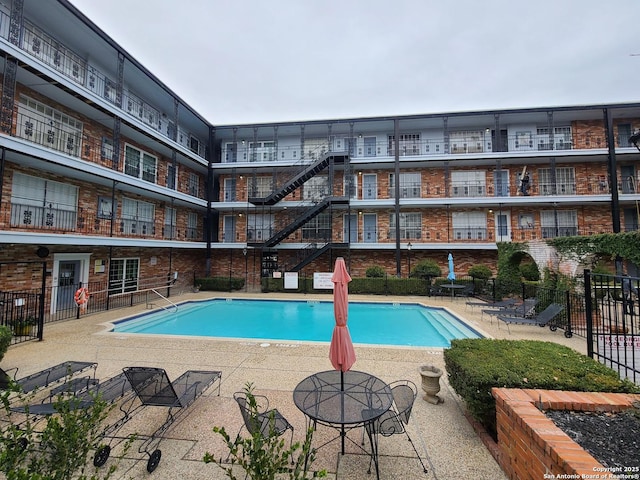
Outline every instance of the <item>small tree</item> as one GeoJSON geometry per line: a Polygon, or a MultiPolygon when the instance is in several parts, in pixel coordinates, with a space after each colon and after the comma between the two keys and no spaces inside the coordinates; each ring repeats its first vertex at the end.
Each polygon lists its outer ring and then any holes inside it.
{"type": "MultiPolygon", "coordinates": [[[[0,428],[0,471],[4,473],[7,480],[25,480],[30,479],[65,480],[73,478],[79,480],[94,480],[111,478],[117,467],[117,463],[106,469],[103,476],[99,475],[96,467],[93,472],[87,472],[91,450],[96,451],[100,446],[104,431],[102,425],[113,406],[108,404],[97,397],[87,405],[69,394],[58,396],[53,405],[55,413],[40,421],[29,415],[29,404],[33,402],[33,396],[20,393],[18,386],[12,381],[8,389],[1,394],[0,399],[6,415],[6,420],[0,428]],[[24,413],[15,411],[15,405],[24,405],[24,413]]],[[[123,456],[128,452],[132,439],[125,443],[123,456]]]]}
{"type": "Polygon", "coordinates": [[[367,268],[365,274],[366,278],[383,278],[385,277],[385,273],[384,269],[380,266],[375,265],[377,266],[372,266],[367,268]]]}
{"type": "Polygon", "coordinates": [[[424,279],[430,281],[431,278],[441,276],[441,270],[435,261],[431,260],[422,260],[416,265],[410,274],[410,277],[415,278],[419,278],[424,279]]]}
{"type": "Polygon", "coordinates": [[[540,280],[540,273],[538,268],[535,263],[531,262],[532,263],[525,263],[520,265],[520,273],[525,280],[532,281],[536,281],[540,280]]]}
{"type": "Polygon", "coordinates": [[[486,280],[492,277],[492,273],[491,269],[487,266],[483,264],[479,264],[473,266],[469,268],[468,275],[475,279],[486,280]]]}
{"type": "MultiPolygon", "coordinates": [[[[251,437],[243,438],[239,435],[232,441],[224,427],[214,427],[213,431],[222,437],[229,451],[230,464],[226,464],[222,459],[217,459],[210,453],[206,451],[203,461],[207,463],[216,463],[223,469],[227,477],[233,480],[238,480],[233,468],[237,464],[244,472],[243,479],[262,480],[273,480],[287,476],[291,480],[305,480],[311,478],[326,477],[326,471],[313,472],[309,478],[309,470],[315,458],[315,449],[311,448],[313,428],[308,428],[304,443],[296,442],[285,450],[285,441],[275,432],[275,419],[271,419],[269,431],[265,436],[258,428],[251,437]],[[294,459],[296,451],[300,451],[298,457],[294,459]]],[[[248,382],[244,388],[247,398],[249,413],[253,417],[258,416],[258,407],[256,399],[253,393],[253,384],[248,382]]]]}

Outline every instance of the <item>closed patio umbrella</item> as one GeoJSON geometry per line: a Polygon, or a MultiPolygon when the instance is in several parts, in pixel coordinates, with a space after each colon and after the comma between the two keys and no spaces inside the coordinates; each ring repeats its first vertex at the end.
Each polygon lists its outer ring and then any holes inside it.
{"type": "Polygon", "coordinates": [[[447,277],[447,279],[451,281],[453,284],[453,282],[456,278],[454,271],[454,263],[453,256],[450,252],[448,255],[448,267],[449,271],[447,277]]]}
{"type": "Polygon", "coordinates": [[[348,284],[352,279],[347,271],[343,256],[336,259],[332,281],[334,284],[334,309],[335,325],[332,336],[329,353],[329,357],[334,368],[342,372],[348,371],[355,362],[356,358],[355,352],[347,325],[348,309],[348,284]]]}
{"type": "MultiPolygon", "coordinates": [[[[347,271],[343,256],[336,259],[332,281],[334,284],[334,310],[335,324],[332,336],[329,353],[329,357],[334,368],[340,371],[341,390],[344,390],[344,372],[349,370],[356,360],[355,352],[347,325],[348,307],[348,284],[352,279],[347,271]]],[[[344,456],[345,450],[345,431],[343,425],[341,431],[341,441],[342,453],[344,456]]],[[[344,411],[344,404],[342,408],[344,411]]]]}

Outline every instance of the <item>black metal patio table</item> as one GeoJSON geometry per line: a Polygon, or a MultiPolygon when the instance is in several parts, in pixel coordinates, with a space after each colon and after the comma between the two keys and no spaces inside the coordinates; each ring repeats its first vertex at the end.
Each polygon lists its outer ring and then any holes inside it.
{"type": "MultiPolygon", "coordinates": [[[[294,403],[305,415],[309,422],[309,426],[315,427],[318,423],[340,430],[339,436],[322,445],[324,446],[337,438],[341,438],[341,453],[344,454],[344,443],[347,430],[363,426],[376,420],[391,407],[393,399],[390,387],[382,380],[368,373],[356,371],[341,372],[336,370],[330,370],[314,374],[302,380],[295,388],[293,394],[294,403]]],[[[370,441],[372,449],[371,454],[375,464],[377,476],[379,479],[377,447],[377,438],[370,436],[370,441]]]]}

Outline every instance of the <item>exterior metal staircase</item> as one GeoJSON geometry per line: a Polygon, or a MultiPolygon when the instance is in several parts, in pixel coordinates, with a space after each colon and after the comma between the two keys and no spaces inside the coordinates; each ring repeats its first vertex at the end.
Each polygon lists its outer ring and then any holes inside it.
{"type": "Polygon", "coordinates": [[[289,270],[297,273],[299,271],[314,260],[319,257],[324,253],[332,249],[341,248],[348,248],[349,243],[335,243],[329,242],[319,247],[317,244],[312,244],[301,250],[299,257],[303,259],[289,270]]]}
{"type": "Polygon", "coordinates": [[[287,179],[269,195],[265,197],[249,197],[248,201],[255,205],[274,205],[301,186],[309,179],[328,167],[333,159],[333,164],[342,163],[348,158],[347,152],[327,152],[321,156],[318,160],[310,164],[306,165],[299,171],[287,179]]]}
{"type": "Polygon", "coordinates": [[[305,210],[291,222],[277,232],[265,241],[260,243],[248,243],[248,245],[254,247],[267,248],[275,246],[282,241],[299,228],[324,211],[331,205],[346,205],[349,201],[348,197],[330,197],[325,198],[318,203],[305,210]]]}

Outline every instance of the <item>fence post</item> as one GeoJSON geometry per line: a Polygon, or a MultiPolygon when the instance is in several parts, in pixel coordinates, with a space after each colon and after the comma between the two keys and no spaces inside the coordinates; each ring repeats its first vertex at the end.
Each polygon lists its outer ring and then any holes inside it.
{"type": "Polygon", "coordinates": [[[569,339],[572,335],[571,318],[572,318],[571,299],[569,290],[568,289],[565,293],[565,299],[567,319],[567,324],[565,332],[565,337],[569,339]]]}
{"type": "Polygon", "coordinates": [[[42,261],[42,279],[40,297],[39,313],[38,326],[38,340],[41,341],[43,340],[44,316],[45,307],[44,303],[45,301],[46,279],[46,261],[42,261]]]}
{"type": "Polygon", "coordinates": [[[585,302],[586,331],[587,343],[587,354],[590,358],[594,358],[593,343],[593,313],[592,302],[593,296],[592,296],[591,273],[588,269],[584,271],[584,280],[585,302]]]}

